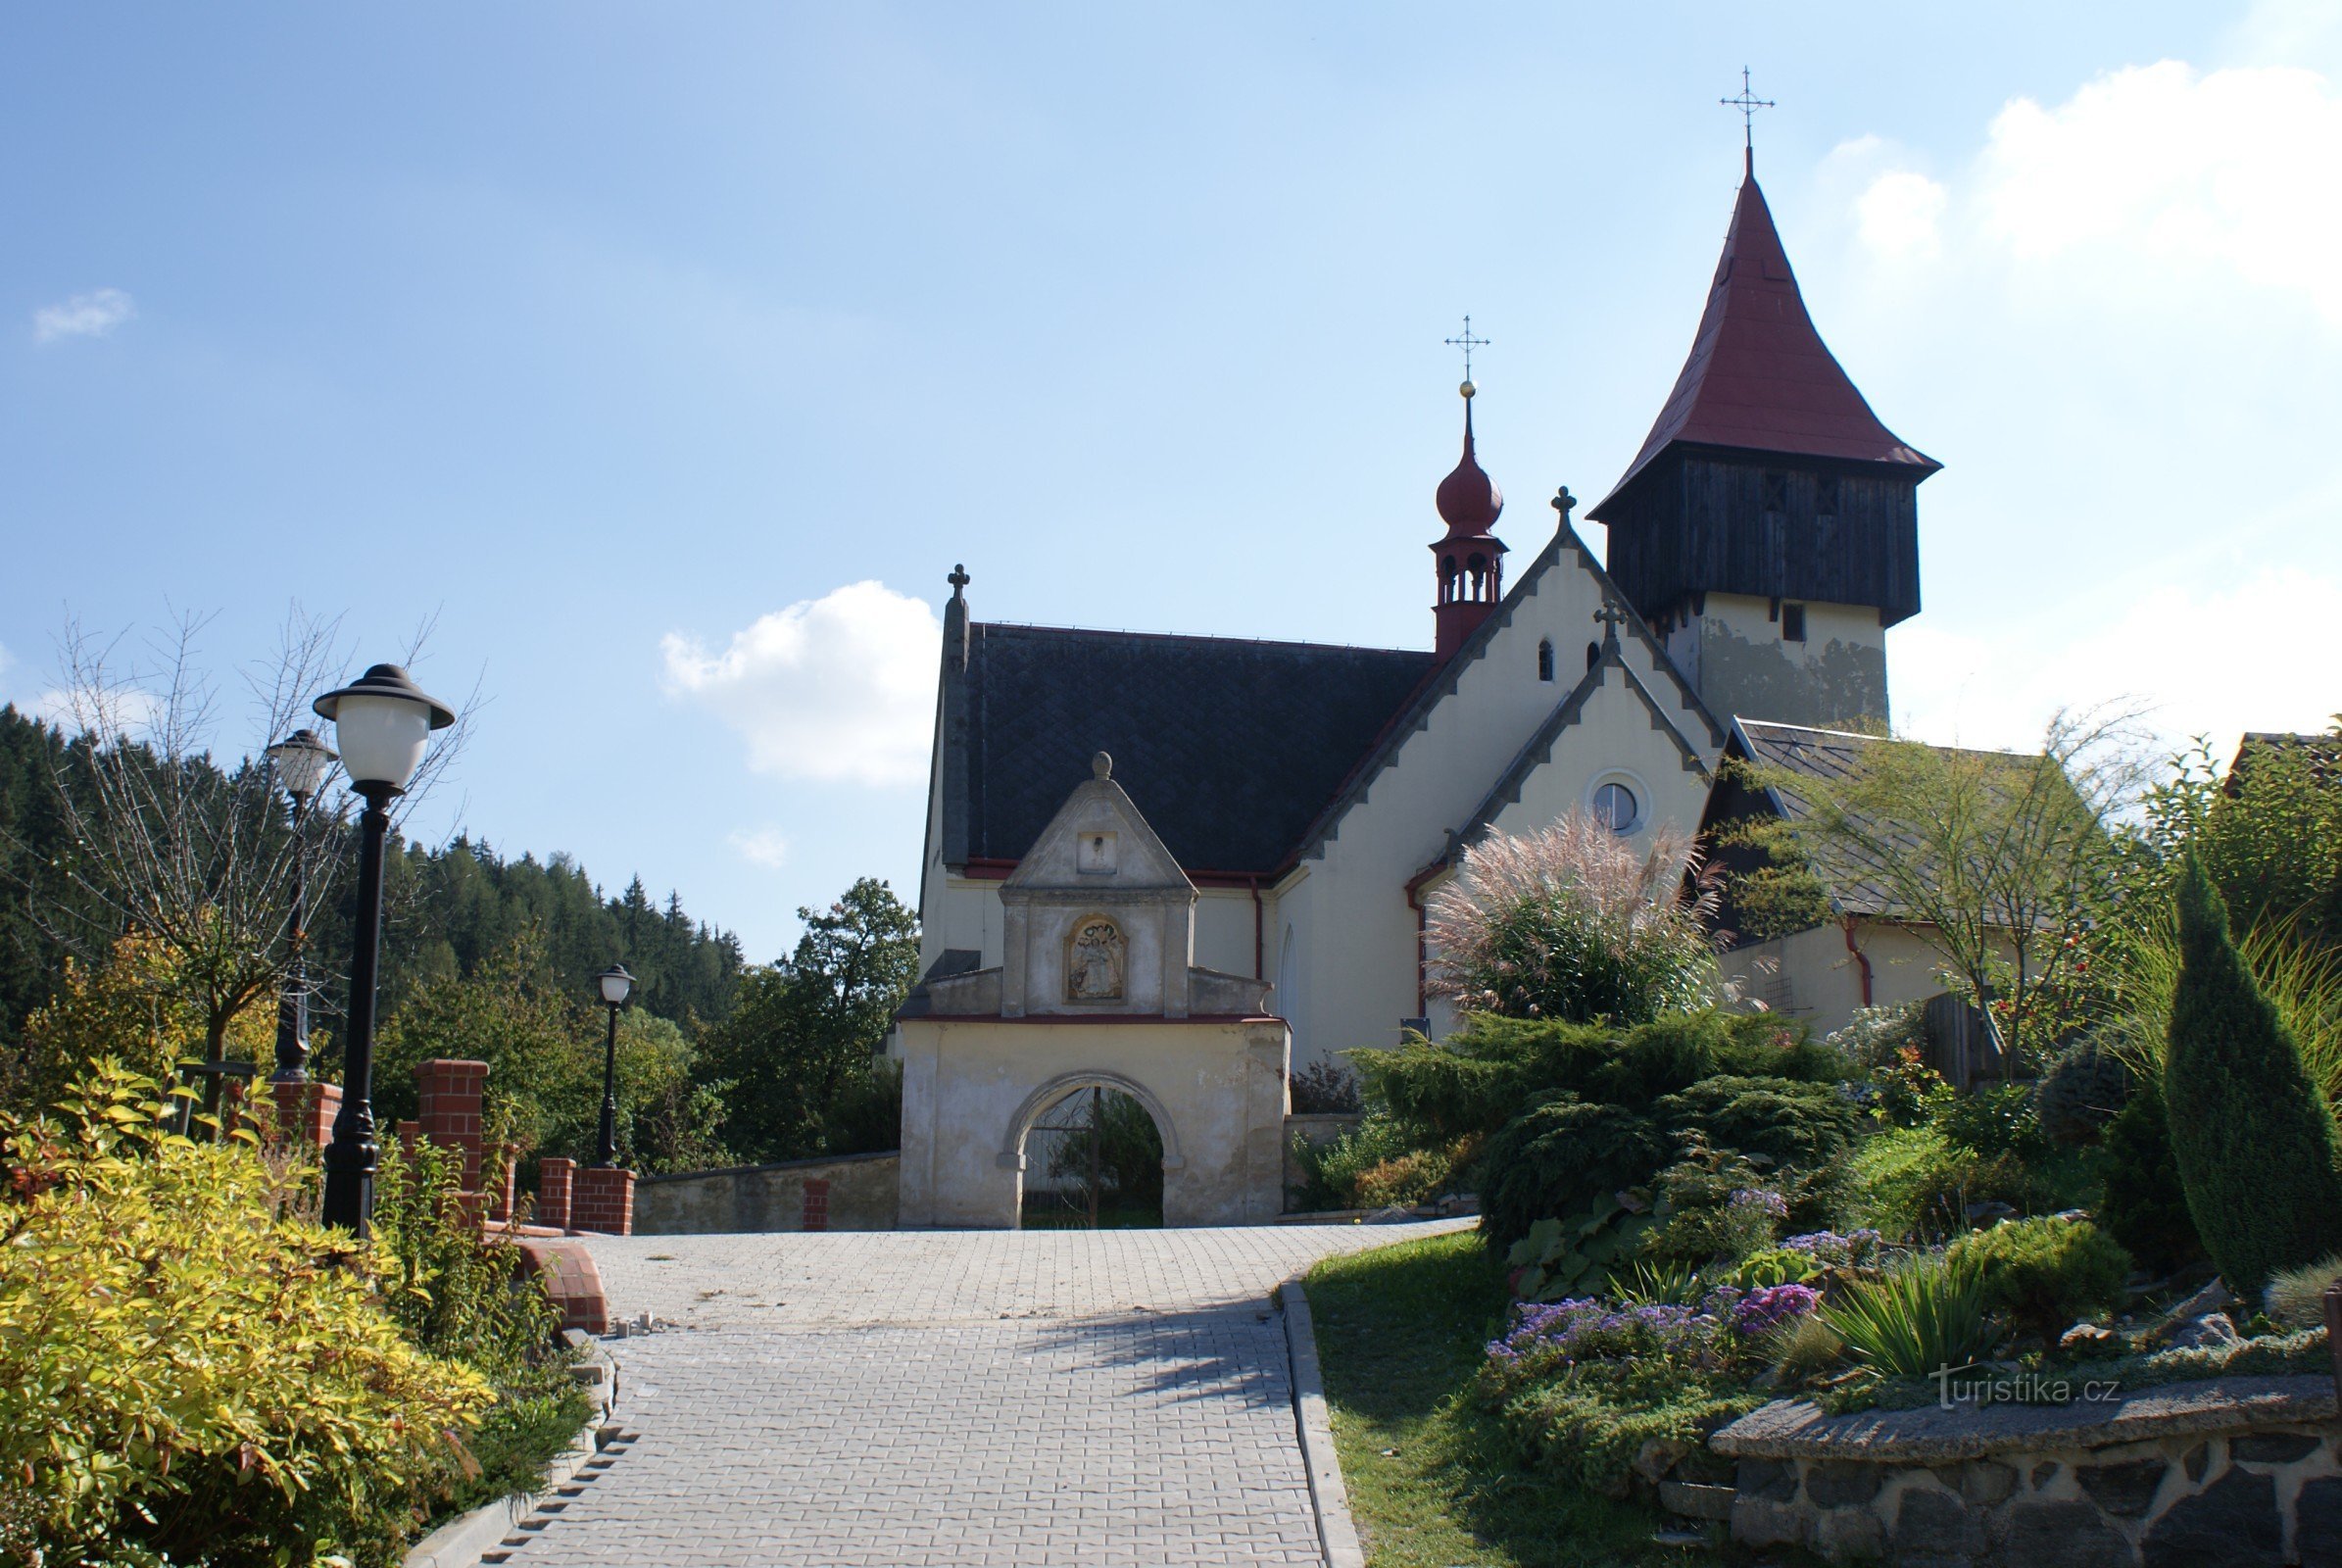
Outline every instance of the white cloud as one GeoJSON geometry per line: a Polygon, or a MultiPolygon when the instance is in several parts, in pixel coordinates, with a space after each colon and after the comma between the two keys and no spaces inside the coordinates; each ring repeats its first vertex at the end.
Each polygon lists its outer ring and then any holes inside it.
{"type": "MultiPolygon", "coordinates": [[[[2140,300],[2194,307],[2237,281],[2308,304],[2327,323],[2342,327],[2342,205],[2328,196],[2342,159],[2342,97],[2316,72],[2288,67],[2238,67],[2202,72],[2182,62],[2169,61],[2102,74],[2054,107],[2021,97],[2004,105],[1973,169],[1952,189],[1904,168],[1874,176],[1854,204],[1865,244],[1883,262],[1923,259],[1936,253],[1948,212],[1972,261],[1994,264],[2030,284],[2052,284],[2098,305],[2140,300]]],[[[1876,155],[1872,138],[1840,149],[1841,154],[1876,155]]]]}
{"type": "Polygon", "coordinates": [[[1887,258],[1934,256],[1940,248],[1939,222],[1949,200],[1946,187],[1917,172],[1897,169],[1874,179],[1856,203],[1861,239],[1874,251],[1887,258]]]}
{"type": "Polygon", "coordinates": [[[124,291],[109,287],[75,295],[60,303],[36,309],[32,318],[32,334],[36,342],[49,342],[72,337],[105,337],[137,314],[134,299],[124,291]]]}
{"type": "Polygon", "coordinates": [[[1889,635],[1896,728],[1931,741],[2017,747],[2035,746],[2058,709],[2134,702],[2146,705],[2146,723],[2171,748],[2206,733],[2224,755],[2244,730],[2323,730],[2342,700],[2332,675],[2331,629],[2342,622],[2342,580],[2290,566],[2269,566],[2228,586],[2175,577],[2122,598],[2080,604],[2049,626],[2032,620],[2000,636],[1964,636],[1917,620],[1889,635]]]}
{"type": "Polygon", "coordinates": [[[698,639],[672,633],[661,642],[668,691],[707,704],[747,738],[753,767],[788,779],[892,785],[923,783],[927,773],[941,628],[928,604],[865,580],[765,615],[735,635],[721,654],[710,654],[698,639]]]}
{"type": "Polygon", "coordinates": [[[788,841],[777,829],[766,827],[754,830],[736,830],[729,835],[728,841],[733,849],[750,862],[770,869],[779,869],[787,863],[790,848],[788,841]]]}

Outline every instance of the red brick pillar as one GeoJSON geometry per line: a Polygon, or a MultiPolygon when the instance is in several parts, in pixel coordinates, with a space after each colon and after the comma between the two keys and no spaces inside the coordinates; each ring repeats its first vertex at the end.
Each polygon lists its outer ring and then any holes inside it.
{"type": "Polygon", "coordinates": [[[617,1167],[590,1166],[576,1170],[569,1230],[579,1232],[617,1235],[631,1234],[633,1191],[636,1173],[617,1167]]]}
{"type": "Polygon", "coordinates": [[[412,1155],[420,1134],[420,1122],[409,1119],[396,1122],[396,1133],[406,1153],[412,1155]]]}
{"type": "Polygon", "coordinates": [[[462,1191],[479,1191],[481,1173],[482,1099],[488,1068],[484,1061],[437,1058],[420,1062],[415,1068],[419,1104],[418,1122],[420,1135],[443,1148],[463,1150],[462,1191]]]}
{"type": "Polygon", "coordinates": [[[540,1185],[535,1206],[534,1223],[561,1231],[569,1228],[572,1204],[572,1179],[575,1168],[573,1160],[561,1157],[546,1157],[540,1161],[540,1185]]]}
{"type": "Polygon", "coordinates": [[[830,1182],[826,1179],[807,1179],[803,1184],[802,1229],[808,1232],[826,1231],[829,1211],[830,1182]]]}
{"type": "Polygon", "coordinates": [[[270,1083],[276,1112],[271,1142],[289,1146],[302,1145],[320,1150],[330,1141],[332,1124],[338,1112],[342,1092],[338,1085],[307,1081],[270,1083]]]}

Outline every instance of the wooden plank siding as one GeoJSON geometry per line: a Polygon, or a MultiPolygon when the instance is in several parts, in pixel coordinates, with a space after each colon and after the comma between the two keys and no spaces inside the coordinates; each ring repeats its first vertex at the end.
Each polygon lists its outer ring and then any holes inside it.
{"type": "Polygon", "coordinates": [[[1708,592],[1875,607],[1885,626],[1909,617],[1921,609],[1915,478],[1868,466],[1798,457],[1682,448],[1663,455],[1610,508],[1607,568],[1645,619],[1664,627],[1698,612],[1685,601],[1708,592]]]}

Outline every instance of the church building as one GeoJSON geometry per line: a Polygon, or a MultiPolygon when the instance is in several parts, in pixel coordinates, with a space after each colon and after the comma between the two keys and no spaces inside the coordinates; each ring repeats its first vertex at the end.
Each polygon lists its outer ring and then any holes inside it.
{"type": "MultiPolygon", "coordinates": [[[[1697,830],[1718,765],[1741,720],[1782,730],[1884,720],[1890,708],[1884,631],[1921,609],[1916,490],[1939,466],[1882,424],[1825,345],[1809,316],[1750,162],[1687,361],[1640,449],[1589,516],[1608,527],[1607,568],[1577,531],[1566,487],[1547,521],[1514,516],[1474,450],[1472,383],[1465,381],[1461,458],[1435,489],[1430,649],[1390,650],[991,623],[976,618],[965,568],[953,570],[945,630],[920,898],[923,983],[905,1016],[933,1006],[941,991],[997,999],[1045,971],[1083,1006],[1076,979],[1102,959],[1024,955],[1019,898],[1079,900],[1079,876],[1020,896],[1019,869],[1093,782],[1106,778],[1193,891],[1188,952],[1163,970],[1201,995],[1258,996],[1257,1013],[1289,1026],[1291,1069],[1451,1022],[1424,990],[1424,906],[1480,834],[1535,831],[1578,807],[1631,839],[1663,822],[1697,830]]],[[[906,1155],[917,1093],[906,1085],[906,1155]]],[[[1813,963],[1848,963],[1815,943],[1813,963]]]]}

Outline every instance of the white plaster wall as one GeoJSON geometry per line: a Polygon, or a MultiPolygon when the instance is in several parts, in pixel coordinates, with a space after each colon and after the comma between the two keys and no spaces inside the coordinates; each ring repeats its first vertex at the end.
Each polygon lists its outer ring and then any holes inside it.
{"type": "MultiPolygon", "coordinates": [[[[1302,968],[1303,1021],[1293,1047],[1297,1066],[1351,1047],[1394,1045],[1400,1019],[1418,1013],[1417,915],[1406,904],[1405,884],[1441,851],[1530,737],[1585,671],[1584,644],[1599,633],[1600,585],[1566,545],[1559,560],[1515,606],[1510,621],[1496,630],[1484,656],[1462,670],[1457,691],[1433,710],[1428,727],[1407,736],[1393,764],[1372,779],[1366,798],[1352,806],[1302,888],[1284,892],[1281,908],[1290,920],[1303,904],[1324,920],[1330,940],[1307,942],[1302,968]],[[1537,646],[1549,637],[1555,646],[1556,681],[1537,679],[1537,646]]],[[[1604,706],[1602,718],[1563,734],[1554,760],[1567,771],[1603,767],[1613,755],[1649,757],[1648,711],[1629,698],[1633,717],[1604,706]]],[[[1656,810],[1695,819],[1707,786],[1696,774],[1660,771],[1653,783],[1656,810]]],[[[1664,706],[1680,702],[1675,680],[1638,637],[1627,639],[1623,656],[1664,706]]],[[[1687,736],[1707,754],[1709,739],[1692,713],[1680,714],[1687,736]]]]}
{"type": "MultiPolygon", "coordinates": [[[[1833,922],[1786,937],[1731,949],[1722,957],[1725,977],[1776,1009],[1809,1022],[1820,1036],[1846,1026],[1863,1003],[1861,966],[1847,948],[1844,927],[1833,922]],[[1778,966],[1770,971],[1761,966],[1766,960],[1778,966]]],[[[1945,960],[1919,932],[1906,925],[1859,918],[1854,923],[1854,941],[1872,967],[1872,1005],[1884,1006],[1924,1001],[1948,989],[1940,975],[1945,960]]]]}
{"type": "Polygon", "coordinates": [[[1269,1222],[1281,1211],[1289,1035],[1281,1022],[1113,1022],[912,1018],[899,1025],[904,1067],[901,1224],[914,1226],[1007,1228],[1018,1221],[1022,1140],[1034,1115],[1018,1121],[1038,1087],[1066,1078],[1135,1084],[1161,1110],[1165,1145],[1165,1224],[1220,1225],[1269,1222]]]}

